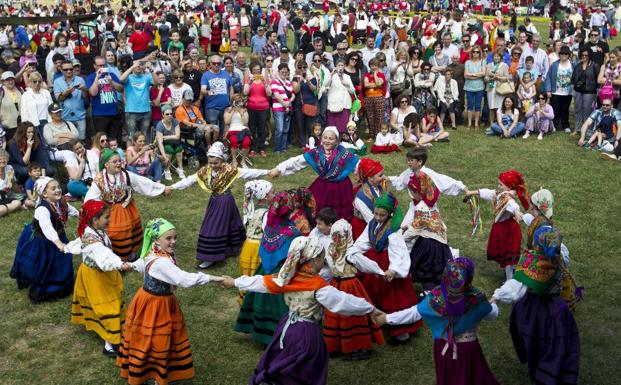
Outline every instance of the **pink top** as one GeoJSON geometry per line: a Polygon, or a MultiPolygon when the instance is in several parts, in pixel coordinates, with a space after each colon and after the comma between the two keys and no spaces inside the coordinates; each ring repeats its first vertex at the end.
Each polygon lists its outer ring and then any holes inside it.
{"type": "MultiPolygon", "coordinates": [[[[280,95],[283,101],[290,101],[287,92],[293,97],[293,89],[291,81],[287,80],[284,81],[277,79],[272,80],[270,85],[273,95],[280,95]]],[[[272,108],[272,112],[283,112],[291,110],[291,104],[287,109],[281,104],[275,96],[272,100],[273,101],[272,108]]]]}
{"type": "MultiPolygon", "coordinates": [[[[136,167],[137,173],[143,176],[145,176],[151,162],[151,155],[154,150],[149,150],[144,152],[142,156],[137,159],[130,165],[136,167]]],[[[129,146],[126,151],[128,155],[130,154],[134,157],[138,152],[133,146],[129,146]]]]}
{"type": "MultiPolygon", "coordinates": [[[[153,105],[151,109],[151,121],[158,121],[162,120],[161,107],[153,105]]],[[[159,102],[162,103],[167,100],[172,98],[171,90],[167,87],[165,87],[159,102]]],[[[156,99],[159,92],[159,89],[156,87],[150,87],[150,100],[153,101],[156,99]]]]}
{"type": "Polygon", "coordinates": [[[257,111],[261,111],[269,109],[269,99],[265,90],[265,86],[263,82],[257,82],[251,81],[249,84],[250,87],[248,100],[247,104],[247,108],[253,110],[257,111]]]}

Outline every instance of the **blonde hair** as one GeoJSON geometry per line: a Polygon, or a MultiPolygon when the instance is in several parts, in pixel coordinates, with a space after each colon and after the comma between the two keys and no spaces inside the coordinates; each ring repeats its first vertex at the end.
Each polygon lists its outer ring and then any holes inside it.
{"type": "Polygon", "coordinates": [[[42,75],[38,72],[34,71],[36,72],[31,72],[28,77],[28,80],[31,81],[38,80],[42,80],[42,75]]]}

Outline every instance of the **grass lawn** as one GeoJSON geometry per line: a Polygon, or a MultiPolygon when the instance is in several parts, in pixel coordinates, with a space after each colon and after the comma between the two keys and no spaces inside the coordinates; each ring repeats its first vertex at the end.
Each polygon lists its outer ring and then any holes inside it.
{"type": "MultiPolygon", "coordinates": [[[[621,297],[614,283],[621,273],[616,248],[621,237],[618,215],[621,210],[618,188],[621,183],[620,164],[601,161],[594,152],[576,147],[577,138],[559,132],[538,142],[535,138],[504,140],[461,128],[451,134],[451,143],[435,145],[430,151],[429,167],[463,181],[469,188],[496,187],[498,173],[513,167],[524,173],[531,193],[543,185],[555,194],[555,221],[563,232],[572,258],[571,268],[578,282],[586,288],[585,301],[578,306],[576,317],[581,333],[582,355],[580,383],[596,385],[617,383],[618,338],[621,327],[621,317],[612,307],[621,297]]],[[[31,220],[32,212],[22,212],[0,219],[0,380],[3,384],[123,384],[113,361],[101,355],[102,343],[96,335],[69,323],[71,299],[32,306],[25,291],[18,291],[14,281],[9,278],[16,243],[23,224],[31,220]]],[[[205,286],[191,289],[179,289],[176,294],[185,314],[192,344],[197,384],[230,385],[245,385],[262,351],[245,336],[232,331],[238,310],[237,291],[205,286]]],[[[340,358],[330,359],[329,384],[404,384],[434,384],[431,332],[425,328],[418,332],[410,344],[398,347],[379,346],[372,360],[353,363],[340,358]]],[[[144,222],[160,215],[172,221],[179,229],[178,262],[187,271],[195,271],[195,243],[208,197],[196,186],[186,191],[176,192],[172,198],[136,198],[144,222]]],[[[471,256],[477,264],[475,284],[489,295],[504,280],[504,271],[485,259],[485,247],[492,220],[490,204],[483,205],[484,234],[480,237],[470,238],[469,209],[459,198],[444,197],[438,203],[448,229],[450,246],[461,249],[461,255],[471,256]]],[[[518,363],[508,332],[509,306],[501,306],[499,320],[492,322],[484,322],[479,329],[479,337],[490,366],[502,384],[529,385],[526,367],[518,363]]],[[[312,170],[305,170],[292,177],[279,178],[275,183],[278,190],[310,184],[314,178],[312,170]]],[[[382,160],[388,176],[398,174],[406,167],[404,154],[373,157],[382,160]]],[[[210,270],[214,274],[238,275],[238,258],[232,258],[210,270]]],[[[127,304],[142,282],[140,274],[129,274],[126,280],[126,298],[127,304]]],[[[269,168],[297,152],[291,151],[284,156],[270,156],[266,159],[256,158],[256,167],[269,168]]],[[[67,226],[69,238],[74,238],[77,221],[71,218],[67,226]]],[[[238,181],[233,189],[239,205],[244,181],[238,181]]],[[[405,209],[407,195],[403,191],[397,195],[405,209]]],[[[80,261],[77,256],[74,260],[76,271],[80,261]]],[[[545,25],[538,25],[540,32],[545,30],[545,25]]]]}

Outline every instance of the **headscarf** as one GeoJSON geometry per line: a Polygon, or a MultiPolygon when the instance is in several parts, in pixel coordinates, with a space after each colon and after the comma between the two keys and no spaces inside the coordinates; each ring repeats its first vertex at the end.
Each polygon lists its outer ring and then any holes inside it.
{"type": "MultiPolygon", "coordinates": [[[[416,192],[420,196],[420,200],[424,201],[426,205],[433,208],[439,198],[440,192],[433,181],[431,177],[425,173],[420,171],[412,174],[408,182],[408,187],[412,192],[416,192]]],[[[415,200],[414,201],[415,205],[416,204],[420,203],[415,200]]]]}
{"type": "Polygon", "coordinates": [[[445,304],[446,314],[450,317],[458,317],[462,315],[466,312],[466,293],[470,290],[474,274],[474,264],[471,259],[464,257],[454,259],[450,259],[447,263],[441,279],[440,288],[442,295],[445,300],[445,304]]]}
{"type": "Polygon", "coordinates": [[[527,187],[522,174],[515,170],[510,170],[500,174],[498,178],[504,185],[511,189],[516,191],[519,199],[521,203],[525,210],[529,210],[529,195],[527,187]]]}
{"type": "Polygon", "coordinates": [[[342,273],[347,263],[345,256],[347,251],[353,244],[352,228],[351,224],[344,219],[339,219],[332,225],[330,233],[332,240],[328,251],[333,263],[335,270],[342,273]]]}
{"type": "Polygon", "coordinates": [[[268,212],[267,225],[272,227],[276,227],[286,219],[293,210],[293,203],[290,194],[286,192],[278,192],[272,199],[269,206],[268,212]]]}
{"type": "Polygon", "coordinates": [[[400,227],[401,223],[403,219],[403,215],[398,205],[398,201],[396,197],[392,192],[386,192],[375,199],[374,206],[376,208],[382,208],[389,212],[388,213],[392,215],[392,221],[390,226],[393,231],[398,231],[400,227]]]}
{"type": "Polygon", "coordinates": [[[361,183],[365,181],[368,178],[384,171],[384,169],[381,162],[368,158],[361,158],[358,164],[358,176],[361,183]]]}
{"type": "Polygon", "coordinates": [[[175,226],[164,218],[158,218],[149,221],[145,226],[144,237],[140,257],[143,258],[149,253],[154,242],[158,239],[165,233],[170,230],[175,229],[175,226]]]}
{"type": "Polygon", "coordinates": [[[96,200],[88,200],[81,206],[78,228],[78,234],[81,238],[86,228],[93,217],[97,216],[106,206],[106,204],[104,201],[96,200]]]}
{"type": "Polygon", "coordinates": [[[316,238],[312,238],[301,236],[294,239],[291,244],[285,261],[279,272],[277,277],[273,279],[276,284],[281,287],[287,285],[298,271],[299,267],[311,260],[319,256],[324,249],[320,241],[316,238]]]}
{"type": "Polygon", "coordinates": [[[104,148],[106,149],[103,149],[100,156],[99,165],[99,170],[103,170],[105,166],[105,163],[109,161],[114,155],[119,155],[115,151],[108,148],[104,148]]]}
{"type": "Polygon", "coordinates": [[[553,215],[553,211],[554,201],[553,194],[549,190],[541,188],[541,189],[531,195],[531,202],[540,212],[544,214],[546,218],[551,219],[553,215]]]}
{"type": "Polygon", "coordinates": [[[524,251],[516,266],[516,271],[513,277],[516,280],[523,283],[538,295],[547,295],[550,287],[552,287],[559,273],[559,269],[563,269],[563,262],[560,257],[561,253],[562,234],[555,227],[548,225],[542,225],[534,232],[533,241],[533,247],[524,251]]]}
{"type": "Polygon", "coordinates": [[[217,142],[213,143],[209,150],[208,149],[207,156],[210,157],[215,157],[223,160],[226,161],[228,157],[225,145],[221,142],[217,142]]]}
{"type": "Polygon", "coordinates": [[[338,127],[332,126],[327,126],[323,131],[322,135],[327,132],[332,132],[336,136],[337,140],[340,138],[340,134],[337,128],[338,127]]]}
{"type": "Polygon", "coordinates": [[[42,195],[46,188],[49,183],[55,179],[48,177],[43,176],[36,180],[34,185],[34,189],[37,195],[37,199],[36,206],[40,205],[42,198],[43,200],[42,195]]]}
{"type": "Polygon", "coordinates": [[[244,216],[243,220],[244,224],[247,224],[253,216],[255,209],[255,200],[261,200],[265,199],[268,193],[272,190],[273,186],[271,182],[264,180],[253,180],[245,183],[244,190],[244,204],[243,208],[244,216]]]}

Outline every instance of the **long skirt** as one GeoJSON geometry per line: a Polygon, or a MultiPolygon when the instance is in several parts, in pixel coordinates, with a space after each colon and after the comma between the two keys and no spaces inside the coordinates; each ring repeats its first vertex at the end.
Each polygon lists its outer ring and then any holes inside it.
{"type": "Polygon", "coordinates": [[[440,284],[442,275],[446,265],[447,261],[451,259],[452,255],[449,246],[434,239],[426,238],[419,236],[416,241],[410,253],[411,262],[410,269],[411,277],[414,282],[420,282],[427,291],[440,284]]]}
{"type": "Polygon", "coordinates": [[[261,357],[249,382],[250,385],[268,384],[273,385],[327,385],[328,367],[328,354],[322,334],[320,325],[313,322],[299,321],[289,324],[283,340],[283,348],[280,347],[281,338],[290,315],[285,315],[279,322],[273,338],[261,357]]]}
{"type": "Polygon", "coordinates": [[[350,118],[350,109],[344,109],[340,112],[333,112],[327,111],[327,126],[335,126],[341,134],[347,132],[347,124],[350,118]]]}
{"type": "MultiPolygon", "coordinates": [[[[245,296],[234,329],[236,331],[250,334],[255,341],[265,345],[269,344],[280,320],[288,311],[288,306],[284,303],[284,298],[282,294],[275,294],[248,292],[245,296]]],[[[254,275],[263,275],[268,274],[263,267],[263,265],[260,265],[254,275]]],[[[283,260],[274,271],[278,271],[284,262],[283,260]]]]}
{"type": "Polygon", "coordinates": [[[384,153],[399,152],[400,150],[399,146],[395,144],[391,144],[387,145],[372,145],[371,149],[371,153],[376,154],[384,153]]]}
{"type": "Polygon", "coordinates": [[[117,271],[104,272],[94,268],[89,267],[82,263],[79,268],[77,273],[73,296],[71,314],[71,323],[78,325],[84,325],[87,330],[96,332],[102,339],[116,345],[121,344],[121,331],[125,320],[126,312],[123,296],[124,288],[121,274],[117,271]]]}
{"type": "MultiPolygon", "coordinates": [[[[261,260],[259,256],[260,240],[246,239],[242,247],[239,258],[240,272],[240,276],[243,275],[251,276],[257,270],[258,266],[261,262],[261,260]]],[[[240,290],[238,302],[242,305],[245,292],[240,290]]]]}
{"type": "MultiPolygon", "coordinates": [[[[417,295],[409,275],[405,278],[395,278],[390,282],[385,281],[383,277],[373,274],[363,273],[359,273],[362,283],[374,305],[379,309],[387,313],[391,313],[409,308],[417,304],[417,295]]],[[[397,325],[388,325],[387,328],[390,336],[397,336],[406,333],[414,333],[423,323],[419,321],[413,324],[397,325]]],[[[383,271],[387,270],[389,265],[388,251],[377,252],[376,250],[370,249],[364,254],[370,259],[376,262],[383,271]]]]}
{"type": "Polygon", "coordinates": [[[539,296],[532,292],[528,291],[525,296],[514,304],[510,317],[510,332],[516,352],[520,362],[528,364],[528,372],[532,382],[543,385],[576,384],[578,380],[580,349],[580,342],[577,324],[564,299],[559,296],[539,296]]]}
{"type": "Polygon", "coordinates": [[[234,256],[238,254],[246,238],[246,234],[245,229],[233,196],[230,192],[220,195],[212,195],[209,200],[198,238],[197,249],[197,260],[214,262],[222,261],[228,256],[234,256]]]}
{"type": "Polygon", "coordinates": [[[353,187],[349,177],[337,182],[330,182],[318,177],[308,188],[311,192],[316,202],[316,213],[325,207],[330,207],[337,211],[337,219],[344,219],[351,223],[353,215],[353,187]]]}
{"type": "MultiPolygon", "coordinates": [[[[329,352],[341,352],[347,354],[359,350],[371,350],[373,342],[380,345],[384,343],[384,338],[380,327],[375,324],[371,319],[370,315],[358,316],[345,316],[333,313],[324,308],[323,329],[323,333],[327,347],[329,352]]],[[[331,285],[341,291],[367,300],[367,302],[372,302],[358,278],[353,277],[344,279],[332,278],[331,285]]]]}
{"type": "Polygon", "coordinates": [[[494,223],[491,229],[487,247],[487,259],[495,261],[503,268],[507,266],[515,266],[520,258],[522,234],[520,225],[514,219],[509,219],[504,221],[494,223]]]}
{"type": "MultiPolygon", "coordinates": [[[[74,284],[74,271],[71,253],[63,253],[49,240],[33,231],[32,224],[27,224],[18,238],[14,262],[9,276],[15,280],[19,289],[29,288],[29,295],[31,302],[36,303],[53,300],[66,297],[72,293],[74,284]]],[[[68,239],[62,232],[59,236],[60,241],[67,245],[68,239]]]]}
{"type": "Polygon", "coordinates": [[[116,365],[121,368],[120,372],[121,378],[126,378],[131,385],[138,385],[143,384],[152,379],[160,385],[165,385],[171,382],[192,379],[195,373],[192,360],[191,349],[184,316],[174,295],[154,295],[140,288],[135,295],[129,307],[123,331],[122,341],[116,361],[116,365]]]}
{"type": "Polygon", "coordinates": [[[437,385],[499,385],[485,358],[478,340],[457,343],[457,358],[453,360],[453,347],[451,344],[443,356],[442,352],[447,342],[445,339],[434,339],[434,359],[437,385]]]}
{"type": "Polygon", "coordinates": [[[352,232],[353,240],[355,241],[362,233],[365,229],[368,224],[364,220],[364,219],[353,216],[351,223],[352,227],[352,232]]]}
{"type": "Polygon", "coordinates": [[[143,238],[143,233],[140,214],[133,200],[124,209],[120,203],[116,203],[111,206],[110,219],[107,231],[112,244],[112,250],[124,261],[128,260],[132,253],[138,254],[142,246],[143,238]]]}

